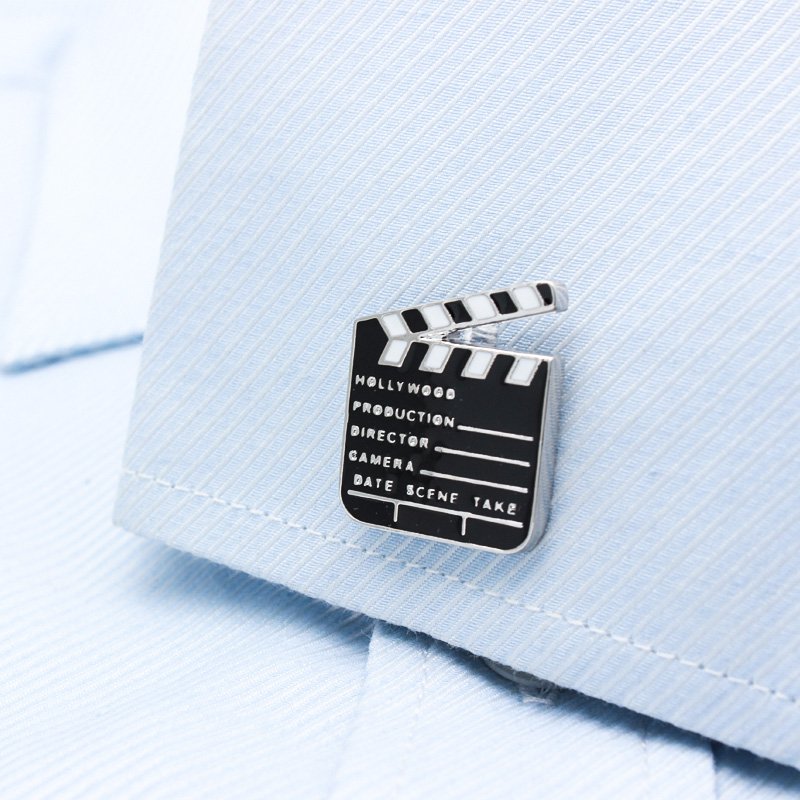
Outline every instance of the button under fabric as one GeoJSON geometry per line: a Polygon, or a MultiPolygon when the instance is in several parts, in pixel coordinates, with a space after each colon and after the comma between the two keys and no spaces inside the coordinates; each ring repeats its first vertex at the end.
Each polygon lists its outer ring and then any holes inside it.
{"type": "Polygon", "coordinates": [[[554,702],[542,702],[539,696],[500,678],[474,658],[420,635],[378,624],[371,639],[365,689],[332,794],[333,798],[459,798],[470,797],[495,798],[630,797],[660,799],[710,800],[715,797],[715,762],[708,742],[655,721],[571,692],[562,692],[554,702]]]}
{"type": "Polygon", "coordinates": [[[543,693],[496,677],[476,658],[420,635],[379,623],[371,637],[365,684],[344,755],[330,790],[333,798],[418,798],[433,797],[529,798],[557,800],[563,797],[736,800],[751,798],[786,800],[800,797],[800,772],[686,733],[659,722],[566,690],[543,693]]]}

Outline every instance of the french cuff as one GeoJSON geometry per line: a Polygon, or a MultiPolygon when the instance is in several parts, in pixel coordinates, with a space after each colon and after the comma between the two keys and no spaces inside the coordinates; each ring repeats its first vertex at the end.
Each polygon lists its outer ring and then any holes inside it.
{"type": "Polygon", "coordinates": [[[796,131],[800,20],[791,3],[772,2],[745,26],[721,22],[735,13],[724,3],[581,8],[528,4],[505,10],[433,4],[425,15],[365,1],[308,11],[290,4],[279,10],[216,0],[196,81],[144,351],[116,512],[123,527],[348,608],[428,634],[506,665],[782,762],[800,767],[800,703],[797,518],[800,393],[796,390],[798,334],[796,131]],[[340,503],[339,474],[354,320],[480,294],[544,277],[570,285],[571,310],[553,321],[519,319],[499,335],[504,348],[559,356],[564,366],[551,509],[540,545],[515,555],[480,551],[356,522],[340,503]]]}

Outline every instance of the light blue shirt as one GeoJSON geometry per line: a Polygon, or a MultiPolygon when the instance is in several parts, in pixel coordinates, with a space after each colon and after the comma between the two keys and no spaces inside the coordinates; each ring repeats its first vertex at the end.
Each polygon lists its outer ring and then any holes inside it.
{"type": "Polygon", "coordinates": [[[215,2],[196,78],[152,308],[116,516],[123,527],[349,609],[413,629],[557,683],[779,761],[800,766],[798,478],[798,214],[800,21],[794,2],[710,3],[391,3],[243,5],[215,2]],[[352,321],[357,317],[541,278],[560,278],[570,289],[571,309],[554,320],[537,319],[501,330],[501,344],[561,356],[565,368],[557,466],[549,526],[541,547],[515,556],[479,553],[368,528],[348,518],[338,498],[338,472],[352,321]]]}
{"type": "Polygon", "coordinates": [[[14,16],[0,63],[0,103],[20,129],[0,150],[0,200],[13,230],[1,243],[0,523],[0,796],[5,797],[691,797],[796,797],[798,772],[657,720],[661,717],[788,762],[796,751],[797,727],[787,697],[796,676],[791,616],[798,605],[790,527],[795,491],[793,410],[791,275],[792,226],[774,223],[791,210],[793,24],[783,21],[789,5],[684,7],[373,4],[218,4],[211,10],[147,344],[118,511],[131,536],[109,522],[141,351],[121,345],[139,338],[150,277],[135,256],[158,248],[165,174],[152,163],[168,159],[196,45],[189,10],[124,2],[93,10],[91,25],[108,37],[95,51],[86,36],[67,37],[64,61],[51,56],[69,20],[14,16]],[[562,322],[510,330],[506,342],[563,355],[568,368],[555,511],[543,547],[521,558],[497,558],[356,527],[333,501],[351,317],[534,274],[569,279],[574,309],[562,322]],[[107,111],[103,160],[69,144],[85,103],[107,111]],[[542,691],[498,677],[475,652],[555,677],[562,687],[542,691]],[[149,149],[126,148],[125,116],[146,97],[149,149]],[[126,211],[98,237],[84,225],[103,204],[126,211]],[[114,82],[138,86],[129,103],[111,103],[114,82]],[[772,316],[763,317],[752,279],[774,300],[772,316]],[[252,573],[193,557],[152,539],[161,539],[252,573]],[[15,210],[19,196],[36,197],[39,170],[44,201],[15,210]],[[509,256],[531,236],[538,244],[520,260],[509,256]],[[124,250],[126,219],[142,239],[124,250]],[[387,619],[439,635],[439,640],[390,625],[387,619]],[[59,191],[77,173],[80,192],[59,191]]]}

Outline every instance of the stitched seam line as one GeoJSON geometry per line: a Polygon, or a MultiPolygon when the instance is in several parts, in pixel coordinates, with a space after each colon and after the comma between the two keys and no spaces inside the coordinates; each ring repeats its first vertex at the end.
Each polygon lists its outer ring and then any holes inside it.
{"type": "Polygon", "coordinates": [[[702,663],[685,658],[677,654],[660,650],[653,646],[636,642],[630,636],[623,636],[593,625],[587,621],[569,617],[561,613],[514,599],[436,569],[366,548],[342,538],[327,534],[260,509],[227,500],[191,487],[182,486],[147,473],[125,468],[122,473],[139,480],[152,483],[177,492],[187,493],[230,508],[280,523],[292,529],[299,530],[358,551],[368,556],[399,564],[405,567],[416,569],[458,584],[489,597],[500,600],[513,607],[519,607],[531,612],[545,616],[585,630],[666,660],[673,661],[736,685],[746,687],[796,706],[800,705],[800,699],[750,679],[738,677],[724,671],[711,668],[702,663]]]}

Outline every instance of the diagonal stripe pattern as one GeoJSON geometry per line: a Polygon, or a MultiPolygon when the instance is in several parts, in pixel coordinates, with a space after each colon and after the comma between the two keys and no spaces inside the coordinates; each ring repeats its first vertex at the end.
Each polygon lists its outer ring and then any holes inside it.
{"type": "MultiPolygon", "coordinates": [[[[555,0],[551,3],[397,0],[379,4],[216,0],[196,79],[153,304],[116,514],[125,527],[335,603],[419,630],[523,670],[787,763],[800,764],[800,725],[798,505],[800,289],[800,23],[793,0],[716,0],[698,3],[555,0]],[[352,320],[415,308],[420,316],[381,318],[401,334],[442,330],[462,315],[491,324],[491,308],[504,312],[487,287],[515,285],[533,275],[551,275],[570,286],[571,310],[542,325],[518,318],[501,332],[501,348],[560,354],[565,369],[554,502],[547,534],[536,554],[506,557],[472,553],[359,527],[343,515],[336,491],[352,320]],[[461,309],[437,303],[441,297],[464,297],[461,309]]],[[[427,366],[434,373],[449,354],[430,343],[427,366]]],[[[508,380],[527,380],[521,366],[508,380]]]]}

